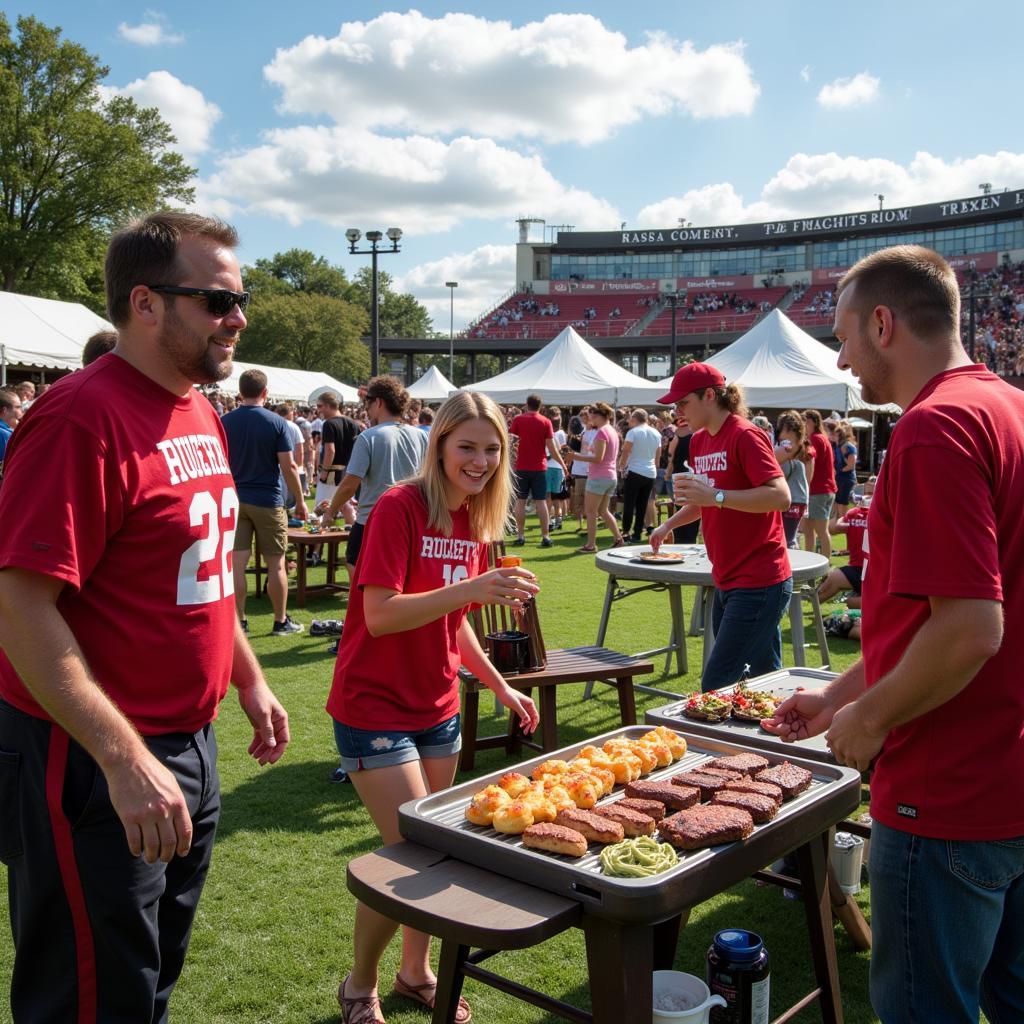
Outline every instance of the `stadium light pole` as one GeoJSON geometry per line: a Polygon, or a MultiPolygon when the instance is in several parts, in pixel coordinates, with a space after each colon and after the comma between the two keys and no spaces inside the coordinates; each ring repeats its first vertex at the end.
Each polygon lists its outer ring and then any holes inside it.
{"type": "Polygon", "coordinates": [[[445,286],[450,290],[450,340],[449,381],[454,382],[454,331],[453,327],[454,317],[454,289],[458,287],[458,282],[452,281],[446,281],[445,286]]]}
{"type": "Polygon", "coordinates": [[[882,210],[885,197],[884,194],[875,194],[873,196],[879,200],[879,210],[882,210]]]}
{"type": "Polygon", "coordinates": [[[345,232],[349,244],[349,253],[355,255],[371,255],[371,376],[377,376],[379,371],[379,307],[378,284],[378,254],[400,252],[399,242],[402,236],[402,229],[391,226],[386,233],[391,245],[391,249],[382,249],[378,248],[384,236],[380,230],[367,231],[365,237],[371,248],[362,250],[355,248],[362,237],[362,233],[359,229],[351,228],[345,232]]]}

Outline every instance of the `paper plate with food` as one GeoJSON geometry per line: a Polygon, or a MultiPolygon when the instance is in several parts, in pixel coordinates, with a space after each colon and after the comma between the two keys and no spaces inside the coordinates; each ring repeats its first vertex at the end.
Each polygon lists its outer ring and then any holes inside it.
{"type": "Polygon", "coordinates": [[[655,564],[659,565],[680,563],[684,561],[686,556],[684,552],[659,550],[658,552],[651,550],[638,553],[635,557],[636,561],[649,564],[655,564]]]}
{"type": "Polygon", "coordinates": [[[689,696],[683,710],[684,715],[691,719],[710,722],[720,722],[730,717],[733,712],[733,705],[731,695],[712,691],[704,693],[694,693],[689,696]]]}

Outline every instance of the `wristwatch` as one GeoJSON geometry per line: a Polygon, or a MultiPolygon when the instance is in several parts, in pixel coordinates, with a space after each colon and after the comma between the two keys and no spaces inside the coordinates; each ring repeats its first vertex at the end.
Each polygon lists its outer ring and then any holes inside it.
{"type": "Polygon", "coordinates": [[[716,507],[723,508],[726,497],[725,491],[720,489],[715,492],[714,496],[714,500],[716,507]]]}

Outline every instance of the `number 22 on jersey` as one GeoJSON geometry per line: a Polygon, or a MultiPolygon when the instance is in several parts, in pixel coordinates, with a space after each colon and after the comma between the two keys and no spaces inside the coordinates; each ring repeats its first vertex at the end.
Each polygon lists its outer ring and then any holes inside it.
{"type": "Polygon", "coordinates": [[[194,494],[189,507],[190,526],[201,529],[201,535],[183,552],[179,565],[177,587],[177,605],[197,605],[211,603],[234,595],[234,583],[230,558],[234,541],[239,503],[234,487],[227,487],[221,492],[219,506],[211,491],[201,491],[194,494]],[[199,578],[200,569],[204,564],[214,560],[216,565],[204,580],[199,578]],[[221,519],[230,519],[230,529],[221,530],[221,519]]]}

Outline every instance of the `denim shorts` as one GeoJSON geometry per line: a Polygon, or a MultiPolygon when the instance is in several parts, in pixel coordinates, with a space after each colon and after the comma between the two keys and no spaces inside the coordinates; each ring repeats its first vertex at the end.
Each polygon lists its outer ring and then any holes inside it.
{"type": "Polygon", "coordinates": [[[599,478],[588,478],[585,492],[602,496],[610,496],[615,492],[618,481],[614,478],[607,479],[599,478]]]}
{"type": "Polygon", "coordinates": [[[450,757],[462,748],[459,713],[441,723],[424,730],[413,732],[405,730],[368,730],[352,727],[334,720],[334,733],[342,768],[347,772],[390,766],[421,759],[450,757]]]}

